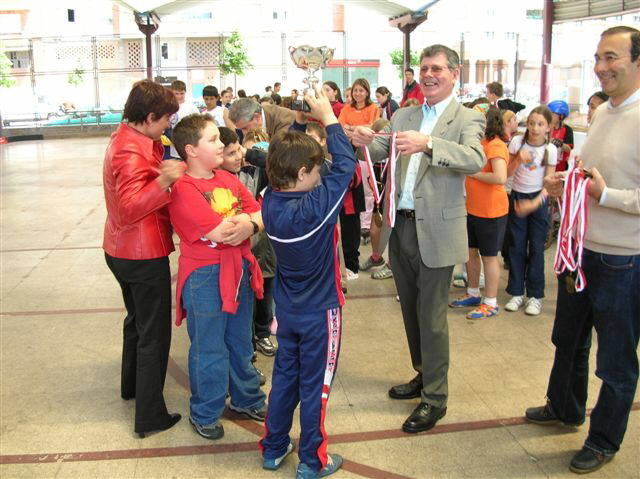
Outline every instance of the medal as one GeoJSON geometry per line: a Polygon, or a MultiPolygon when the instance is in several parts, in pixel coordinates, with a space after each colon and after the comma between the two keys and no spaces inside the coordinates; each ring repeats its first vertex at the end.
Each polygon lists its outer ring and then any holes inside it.
{"type": "Polygon", "coordinates": [[[575,278],[570,274],[568,274],[565,278],[565,283],[566,289],[569,294],[572,294],[576,292],[575,278]]]}
{"type": "Polygon", "coordinates": [[[373,220],[377,227],[381,228],[383,224],[383,219],[382,214],[378,211],[376,211],[373,215],[373,220]]]}

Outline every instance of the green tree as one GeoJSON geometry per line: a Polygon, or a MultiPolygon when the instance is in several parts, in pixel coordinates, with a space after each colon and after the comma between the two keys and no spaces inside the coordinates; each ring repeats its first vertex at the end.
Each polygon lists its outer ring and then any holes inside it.
{"type": "Polygon", "coordinates": [[[251,64],[239,32],[235,31],[228,37],[224,40],[220,60],[220,66],[222,73],[226,75],[231,74],[242,76],[248,70],[252,69],[253,65],[251,64]]]}
{"type": "MultiPolygon", "coordinates": [[[[400,78],[403,78],[404,73],[403,60],[403,49],[396,49],[390,52],[391,61],[394,66],[395,64],[400,78]]],[[[410,58],[410,66],[419,66],[419,53],[416,51],[411,51],[410,58]]]]}
{"type": "Polygon", "coordinates": [[[6,53],[0,50],[0,87],[4,87],[8,88],[14,86],[17,80],[11,75],[12,63],[8,57],[7,57],[6,53]]]}
{"type": "Polygon", "coordinates": [[[68,75],[67,79],[69,84],[70,84],[77,87],[78,86],[83,83],[84,79],[84,72],[79,63],[78,66],[70,73],[68,75]]]}

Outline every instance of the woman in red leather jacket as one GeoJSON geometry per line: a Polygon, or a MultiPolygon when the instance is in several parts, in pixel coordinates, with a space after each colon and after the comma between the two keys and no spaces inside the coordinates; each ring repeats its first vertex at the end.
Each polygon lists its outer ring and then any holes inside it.
{"type": "Polygon", "coordinates": [[[106,151],[103,172],[103,181],[107,212],[103,245],[107,264],[121,287],[127,314],[124,321],[121,381],[121,398],[136,400],[135,431],[142,438],[149,432],[169,429],[181,419],[180,414],[168,414],[163,395],[171,338],[171,282],[168,256],[174,249],[167,207],[170,200],[169,187],[184,173],[184,163],[174,160],[162,161],[164,148],[159,140],[162,133],[169,125],[169,116],[178,111],[178,103],[168,89],[149,80],[135,83],[125,105],[123,118],[129,122],[121,123],[111,139],[106,151]]]}

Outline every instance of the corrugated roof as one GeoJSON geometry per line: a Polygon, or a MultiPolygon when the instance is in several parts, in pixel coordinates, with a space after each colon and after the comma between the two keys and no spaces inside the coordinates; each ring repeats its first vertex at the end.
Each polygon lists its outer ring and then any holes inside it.
{"type": "Polygon", "coordinates": [[[556,0],[554,3],[554,23],[563,22],[618,15],[640,11],[640,0],[556,0]]]}
{"type": "MultiPolygon", "coordinates": [[[[394,17],[415,11],[424,11],[431,5],[438,1],[412,0],[393,1],[381,0],[337,0],[332,3],[339,3],[347,5],[357,5],[370,10],[378,12],[389,17],[394,17]]],[[[119,4],[134,11],[140,12],[155,11],[159,16],[175,13],[179,11],[199,5],[214,3],[212,0],[175,0],[171,1],[161,0],[116,0],[119,4]]]]}

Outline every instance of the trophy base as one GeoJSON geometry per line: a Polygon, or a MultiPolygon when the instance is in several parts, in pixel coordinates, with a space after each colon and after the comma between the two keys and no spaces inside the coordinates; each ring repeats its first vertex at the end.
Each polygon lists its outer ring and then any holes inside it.
{"type": "Polygon", "coordinates": [[[309,106],[307,102],[303,100],[294,100],[296,101],[292,101],[291,110],[296,111],[310,112],[311,111],[309,106]]]}

